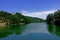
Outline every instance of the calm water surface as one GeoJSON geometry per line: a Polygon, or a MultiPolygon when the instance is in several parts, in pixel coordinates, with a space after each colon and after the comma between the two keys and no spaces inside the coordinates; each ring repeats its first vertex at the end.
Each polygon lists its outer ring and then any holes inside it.
{"type": "Polygon", "coordinates": [[[43,22],[44,23],[32,23],[22,26],[24,25],[12,26],[8,27],[0,28],[0,40],[60,40],[60,26],[53,25],[49,25],[43,22]]]}

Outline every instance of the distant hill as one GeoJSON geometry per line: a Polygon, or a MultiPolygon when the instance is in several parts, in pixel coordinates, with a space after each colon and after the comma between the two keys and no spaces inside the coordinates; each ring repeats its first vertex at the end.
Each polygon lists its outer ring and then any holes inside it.
{"type": "Polygon", "coordinates": [[[45,21],[43,19],[39,18],[31,17],[22,15],[21,13],[15,13],[15,14],[3,11],[0,11],[0,23],[11,24],[17,24],[21,23],[28,24],[29,23],[40,22],[45,21]]]}

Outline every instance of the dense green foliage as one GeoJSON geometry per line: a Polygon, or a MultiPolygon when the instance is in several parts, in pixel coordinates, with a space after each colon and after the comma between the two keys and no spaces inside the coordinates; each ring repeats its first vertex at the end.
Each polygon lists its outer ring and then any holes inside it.
{"type": "Polygon", "coordinates": [[[48,14],[46,19],[47,23],[50,23],[48,24],[52,23],[56,24],[60,24],[60,10],[57,10],[56,12],[49,14],[48,14]]]}
{"type": "Polygon", "coordinates": [[[12,13],[1,11],[0,12],[0,21],[5,22],[7,24],[14,24],[25,23],[25,24],[28,23],[38,22],[42,22],[44,20],[42,19],[36,18],[25,16],[20,13],[18,13],[18,12],[14,14],[12,13]]]}
{"type": "Polygon", "coordinates": [[[47,23],[51,23],[53,20],[54,19],[53,14],[49,14],[49,16],[48,14],[46,19],[47,23]]]}

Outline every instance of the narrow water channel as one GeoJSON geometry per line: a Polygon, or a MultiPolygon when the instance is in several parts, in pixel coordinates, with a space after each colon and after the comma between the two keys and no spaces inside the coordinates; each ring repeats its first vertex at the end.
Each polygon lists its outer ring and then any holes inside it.
{"type": "Polygon", "coordinates": [[[44,23],[31,23],[24,26],[25,28],[21,34],[17,34],[19,35],[13,33],[9,35],[9,33],[7,37],[0,38],[0,40],[60,40],[60,27],[59,26],[49,25],[43,22],[44,23]]]}

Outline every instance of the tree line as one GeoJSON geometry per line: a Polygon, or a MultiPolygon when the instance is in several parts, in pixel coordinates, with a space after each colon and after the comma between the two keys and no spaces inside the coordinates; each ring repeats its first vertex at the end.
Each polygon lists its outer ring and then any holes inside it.
{"type": "Polygon", "coordinates": [[[60,25],[60,10],[58,10],[55,12],[47,15],[47,16],[46,20],[48,24],[52,24],[52,23],[56,25],[60,25]]]}
{"type": "Polygon", "coordinates": [[[10,24],[14,24],[25,23],[26,24],[36,22],[40,22],[45,21],[43,19],[31,17],[25,16],[18,12],[16,13],[15,14],[3,11],[0,11],[0,22],[2,22],[3,24],[3,22],[7,24],[5,25],[10,24]]]}

